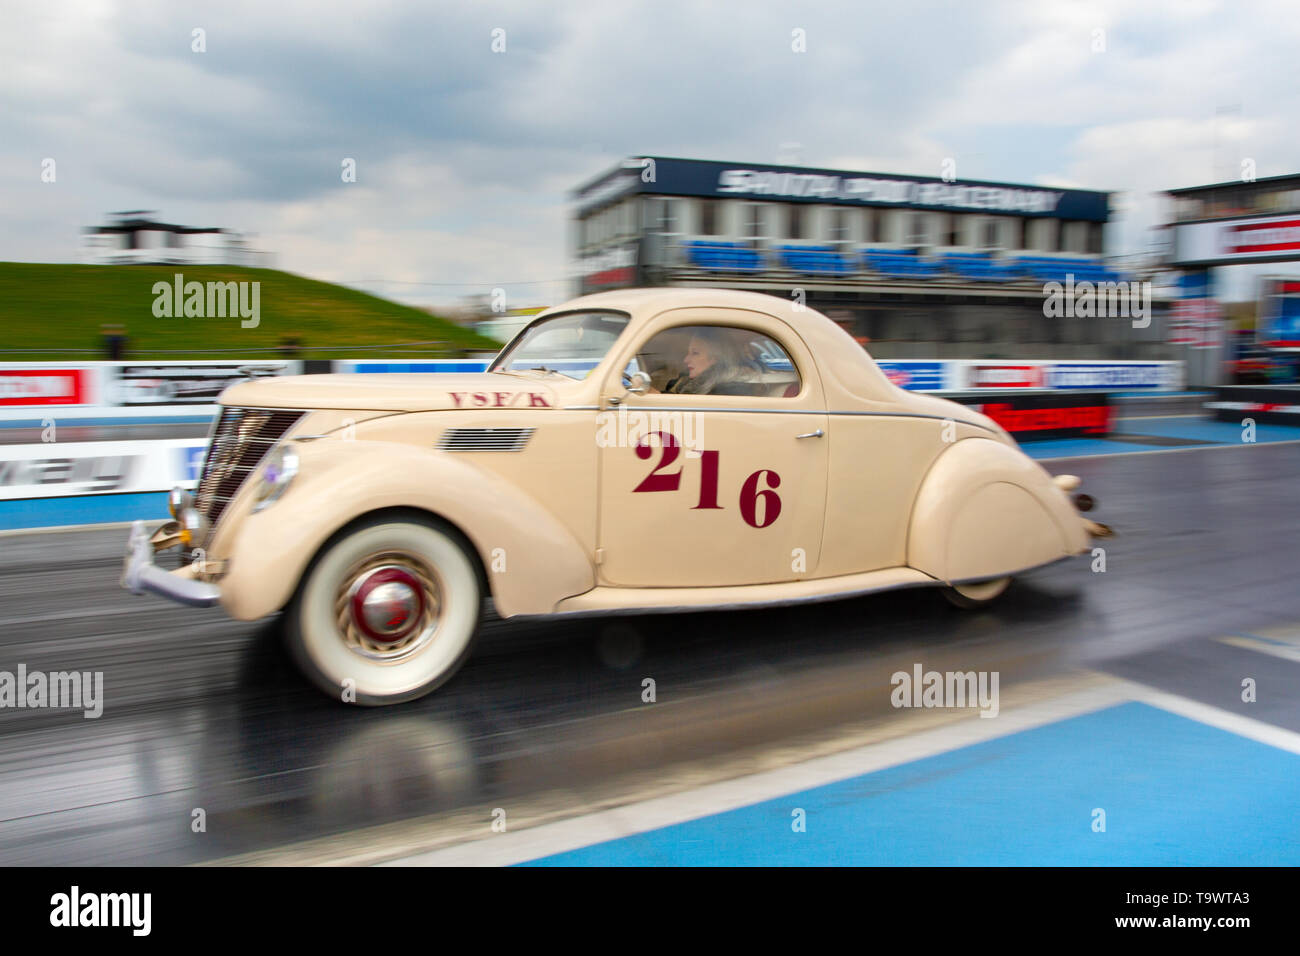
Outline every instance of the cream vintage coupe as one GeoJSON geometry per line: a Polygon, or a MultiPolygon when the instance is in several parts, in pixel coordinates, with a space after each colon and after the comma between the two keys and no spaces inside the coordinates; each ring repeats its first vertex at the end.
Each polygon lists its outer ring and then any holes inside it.
{"type": "Polygon", "coordinates": [[[199,607],[220,604],[235,619],[250,621],[283,610],[288,644],[307,675],[333,697],[375,706],[417,698],[448,680],[468,654],[489,595],[499,616],[668,611],[803,602],[913,586],[936,585],[959,606],[979,606],[999,597],[1015,574],[1085,551],[1106,528],[1086,519],[1070,496],[1079,479],[1047,474],[993,421],[960,404],[897,389],[850,336],[820,313],[769,295],[715,290],[643,289],[590,295],[545,311],[520,332],[482,374],[303,375],[243,382],[226,389],[197,488],[170,495],[174,519],[150,535],[140,522],[132,529],[122,585],[199,607]],[[180,547],[188,562],[170,572],[154,563],[154,551],[180,547]]]}

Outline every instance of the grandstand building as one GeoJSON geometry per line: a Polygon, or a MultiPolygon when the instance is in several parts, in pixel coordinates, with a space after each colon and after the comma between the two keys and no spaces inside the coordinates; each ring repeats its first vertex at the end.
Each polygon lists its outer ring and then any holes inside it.
{"type": "Polygon", "coordinates": [[[880,358],[965,358],[1174,359],[1164,334],[1166,302],[1156,300],[1149,328],[1113,319],[1048,316],[1044,307],[1047,282],[1117,282],[1149,277],[1123,274],[1108,266],[1104,250],[1111,195],[1105,192],[874,173],[638,156],[625,161],[575,189],[571,244],[580,294],[633,285],[693,285],[762,291],[786,298],[801,295],[807,305],[831,316],[880,358]]]}

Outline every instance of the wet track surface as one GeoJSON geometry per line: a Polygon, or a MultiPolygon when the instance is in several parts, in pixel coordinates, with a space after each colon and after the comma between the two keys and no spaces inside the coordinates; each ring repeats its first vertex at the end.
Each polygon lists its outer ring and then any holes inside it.
{"type": "Polygon", "coordinates": [[[788,609],[575,621],[489,622],[468,665],[435,696],[394,708],[365,711],[330,702],[298,677],[280,648],[276,622],[232,623],[218,609],[194,611],[126,593],[117,584],[124,529],[0,537],[0,669],[104,671],[103,717],[85,720],[79,711],[0,710],[0,862],[7,864],[197,863],[417,817],[465,811],[486,830],[492,810],[541,792],[565,794],[576,814],[613,777],[657,779],[667,767],[784,743],[798,749],[852,722],[889,715],[889,674],[912,665],[1001,670],[1005,685],[1082,668],[1102,670],[1240,713],[1240,676],[1256,677],[1260,695],[1249,716],[1300,731],[1300,663],[1221,642],[1223,635],[1250,634],[1300,623],[1300,589],[1293,583],[1300,550],[1300,444],[1136,454],[1045,463],[1050,471],[1078,473],[1119,536],[1106,542],[1106,573],[1094,573],[1086,556],[1029,574],[990,611],[960,613],[927,589],[788,609]],[[641,703],[642,679],[656,681],[657,703],[641,703]],[[206,814],[206,833],[190,831],[195,808],[206,814]]]}

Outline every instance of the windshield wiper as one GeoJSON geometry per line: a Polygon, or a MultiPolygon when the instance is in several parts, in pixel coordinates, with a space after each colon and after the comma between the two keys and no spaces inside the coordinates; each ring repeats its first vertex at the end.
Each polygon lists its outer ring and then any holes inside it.
{"type": "Polygon", "coordinates": [[[532,371],[541,372],[545,374],[553,374],[568,378],[573,377],[554,369],[544,366],[534,366],[527,370],[532,371]]]}

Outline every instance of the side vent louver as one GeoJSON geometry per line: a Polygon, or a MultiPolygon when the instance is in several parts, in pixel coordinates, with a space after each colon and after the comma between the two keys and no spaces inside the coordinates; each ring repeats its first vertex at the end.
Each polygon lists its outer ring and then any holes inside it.
{"type": "Polygon", "coordinates": [[[438,445],[439,450],[468,452],[485,451],[518,452],[524,448],[534,431],[533,427],[496,427],[492,428],[472,427],[448,428],[443,434],[438,445]]]}

